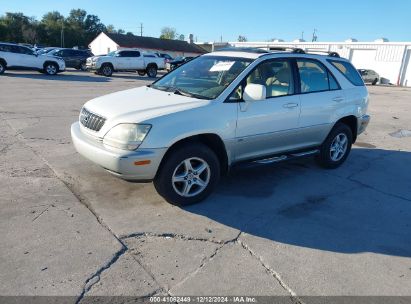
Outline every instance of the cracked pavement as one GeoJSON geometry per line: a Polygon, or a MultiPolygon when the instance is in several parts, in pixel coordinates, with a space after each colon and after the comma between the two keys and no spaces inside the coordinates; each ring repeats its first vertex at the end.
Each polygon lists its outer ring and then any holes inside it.
{"type": "Polygon", "coordinates": [[[89,296],[214,295],[270,295],[283,296],[291,303],[301,303],[304,296],[333,295],[368,296],[411,295],[411,137],[394,137],[401,130],[411,130],[411,89],[370,86],[372,120],[366,132],[359,137],[347,162],[337,170],[322,170],[310,158],[274,165],[236,170],[222,180],[215,193],[203,203],[184,208],[169,205],[156,193],[152,184],[129,183],[116,178],[78,155],[71,144],[69,125],[77,119],[79,110],[84,102],[96,96],[149,83],[147,78],[125,73],[105,78],[82,72],[70,71],[53,77],[27,72],[9,72],[0,77],[0,235],[0,295],[72,295],[73,303],[82,303],[89,296]]]}

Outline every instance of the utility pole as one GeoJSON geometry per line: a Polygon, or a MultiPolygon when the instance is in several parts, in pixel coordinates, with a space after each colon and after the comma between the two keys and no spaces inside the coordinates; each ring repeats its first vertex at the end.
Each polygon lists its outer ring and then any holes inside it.
{"type": "Polygon", "coordinates": [[[221,44],[223,42],[223,38],[221,34],[220,39],[221,44]]]}
{"type": "Polygon", "coordinates": [[[304,40],[304,31],[302,31],[301,38],[301,40],[304,40]]]}
{"type": "Polygon", "coordinates": [[[143,34],[143,23],[140,23],[140,35],[142,38],[143,34]]]}
{"type": "Polygon", "coordinates": [[[61,47],[64,48],[64,43],[65,45],[64,40],[64,20],[62,20],[61,35],[61,47]]]}

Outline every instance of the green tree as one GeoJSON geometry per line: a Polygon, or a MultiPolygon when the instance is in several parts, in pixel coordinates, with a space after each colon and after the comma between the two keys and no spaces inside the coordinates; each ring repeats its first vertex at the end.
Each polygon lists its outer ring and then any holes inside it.
{"type": "Polygon", "coordinates": [[[65,35],[66,35],[65,30],[68,28],[64,17],[58,11],[54,11],[45,14],[42,19],[40,23],[39,30],[39,34],[41,42],[46,45],[55,46],[61,46],[61,33],[63,29],[65,35]]]}
{"type": "Polygon", "coordinates": [[[110,24],[106,27],[106,31],[109,33],[116,33],[115,27],[111,24],[110,24]]]}
{"type": "Polygon", "coordinates": [[[247,42],[248,41],[247,37],[240,35],[239,34],[238,41],[239,42],[247,42]]]}
{"type": "Polygon", "coordinates": [[[2,40],[7,41],[11,41],[19,43],[20,42],[26,42],[23,35],[23,29],[30,27],[30,19],[22,13],[12,13],[8,12],[0,18],[0,24],[5,28],[4,37],[2,37],[2,40]]]}
{"type": "Polygon", "coordinates": [[[175,28],[167,27],[163,27],[161,30],[160,40],[161,39],[169,39],[173,40],[176,39],[177,35],[176,29],[175,28]]]}
{"type": "Polygon", "coordinates": [[[180,40],[184,41],[185,39],[185,35],[184,34],[180,34],[178,37],[178,40],[180,40]]]}

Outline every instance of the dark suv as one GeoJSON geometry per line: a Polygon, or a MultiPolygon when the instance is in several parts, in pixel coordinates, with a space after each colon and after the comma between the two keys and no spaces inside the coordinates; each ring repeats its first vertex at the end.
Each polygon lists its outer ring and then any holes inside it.
{"type": "Polygon", "coordinates": [[[86,70],[86,61],[88,57],[92,57],[94,56],[91,51],[87,50],[80,50],[65,48],[58,48],[48,53],[48,55],[60,57],[64,59],[66,66],[67,67],[84,70],[86,70]]]}

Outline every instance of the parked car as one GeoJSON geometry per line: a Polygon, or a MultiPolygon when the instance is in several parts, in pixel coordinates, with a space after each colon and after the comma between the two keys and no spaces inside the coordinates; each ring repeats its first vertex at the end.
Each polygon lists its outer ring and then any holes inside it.
{"type": "Polygon", "coordinates": [[[9,43],[0,43],[0,74],[4,73],[6,69],[35,70],[45,73],[49,75],[54,75],[65,70],[65,63],[63,59],[55,56],[43,55],[39,55],[31,49],[27,47],[15,44],[9,43]]]}
{"type": "Polygon", "coordinates": [[[176,57],[175,59],[166,63],[166,69],[168,72],[175,69],[176,68],[181,65],[193,59],[195,57],[176,57]]]}
{"type": "Polygon", "coordinates": [[[122,50],[114,51],[104,56],[96,56],[88,58],[86,63],[87,69],[94,71],[99,74],[109,77],[113,72],[120,71],[137,71],[141,75],[147,74],[148,76],[153,78],[157,76],[157,71],[165,68],[165,63],[164,59],[156,56],[157,55],[145,53],[139,50],[133,49],[124,49],[122,50]]]}
{"type": "Polygon", "coordinates": [[[56,47],[47,47],[43,48],[36,50],[36,53],[39,55],[43,55],[48,53],[58,48],[56,47]]]}
{"type": "Polygon", "coordinates": [[[372,85],[376,85],[378,82],[380,78],[379,74],[373,70],[367,69],[358,69],[359,72],[362,78],[365,83],[371,83],[372,85]]]}
{"type": "Polygon", "coordinates": [[[59,57],[63,58],[66,64],[66,67],[74,68],[78,70],[82,69],[84,72],[87,68],[86,63],[87,58],[94,56],[92,52],[89,50],[81,50],[66,48],[58,48],[53,50],[48,53],[50,55],[59,57]]]}
{"type": "Polygon", "coordinates": [[[143,181],[153,180],[155,188],[169,202],[182,205],[196,203],[206,198],[218,183],[219,177],[235,165],[246,164],[267,164],[314,154],[321,167],[337,168],[346,160],[357,137],[368,125],[371,116],[366,114],[369,100],[368,92],[359,74],[349,61],[336,55],[315,55],[302,52],[259,52],[241,50],[209,53],[195,59],[164,76],[150,85],[99,97],[87,102],[81,110],[79,121],[71,125],[71,135],[75,147],[80,154],[117,176],[126,180],[143,181]]]}
{"type": "Polygon", "coordinates": [[[166,63],[173,61],[173,59],[169,54],[165,53],[154,53],[159,57],[164,58],[166,63]]]}

